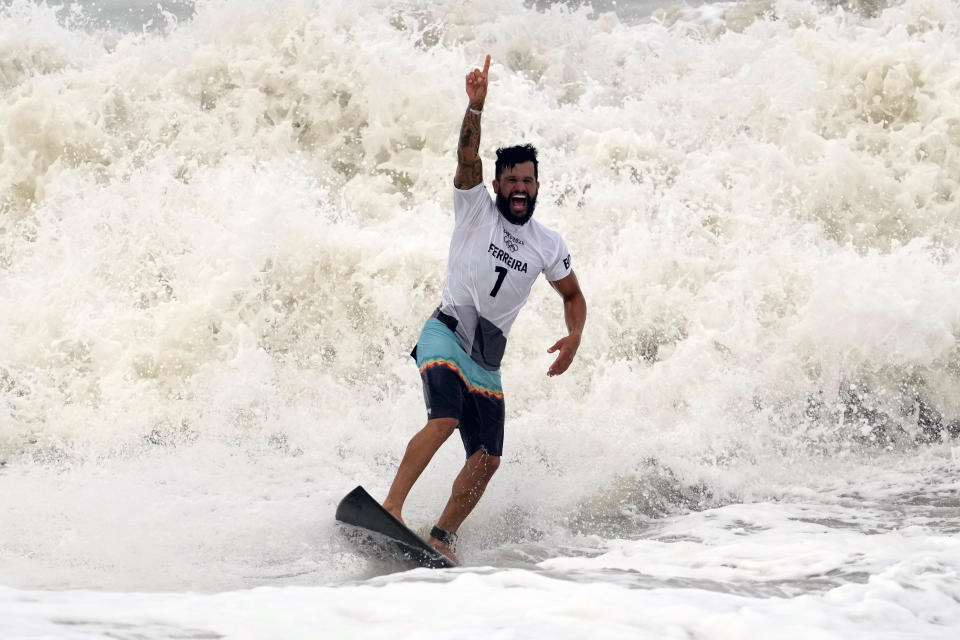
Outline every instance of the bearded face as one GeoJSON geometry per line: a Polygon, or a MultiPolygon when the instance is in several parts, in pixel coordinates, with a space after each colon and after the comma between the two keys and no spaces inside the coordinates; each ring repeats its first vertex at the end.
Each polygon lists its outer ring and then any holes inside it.
{"type": "Polygon", "coordinates": [[[510,222],[516,225],[523,225],[532,217],[536,204],[536,195],[530,196],[524,193],[518,193],[506,194],[499,190],[496,196],[496,205],[501,214],[510,222]]]}
{"type": "Polygon", "coordinates": [[[535,209],[538,190],[538,184],[534,175],[533,162],[525,162],[509,168],[505,168],[498,180],[493,181],[496,194],[496,205],[501,214],[510,222],[517,225],[523,225],[531,218],[535,209]]]}

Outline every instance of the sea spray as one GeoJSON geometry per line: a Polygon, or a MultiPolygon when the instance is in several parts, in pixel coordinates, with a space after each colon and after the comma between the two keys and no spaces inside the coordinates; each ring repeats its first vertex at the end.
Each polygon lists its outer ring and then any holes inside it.
{"type": "MultiPolygon", "coordinates": [[[[5,525],[0,536],[12,582],[22,585],[184,588],[349,578],[361,565],[330,528],[331,505],[357,483],[382,496],[410,435],[425,421],[419,381],[408,353],[423,322],[438,302],[451,223],[450,192],[465,73],[489,52],[493,59],[481,148],[489,184],[495,147],[527,140],[541,148],[541,193],[537,216],[564,234],[590,308],[586,336],[571,371],[549,380],[547,347],[564,333],[560,300],[547,285],[538,286],[512,332],[503,371],[508,417],[503,468],[462,535],[480,557],[504,544],[537,542],[548,556],[594,525],[618,536],[640,535],[667,508],[698,509],[770,493],[832,460],[916,453],[920,444],[949,437],[958,416],[958,289],[956,175],[960,175],[958,9],[952,2],[916,0],[870,13],[784,0],[745,14],[746,5],[716,5],[636,22],[559,4],[538,10],[513,1],[448,5],[422,2],[322,3],[198,2],[194,16],[161,29],[132,32],[65,27],[52,8],[14,1],[0,18],[0,203],[0,394],[0,450],[10,509],[26,526],[5,525]]],[[[462,460],[451,441],[411,495],[409,520],[431,523],[462,460]]]]}

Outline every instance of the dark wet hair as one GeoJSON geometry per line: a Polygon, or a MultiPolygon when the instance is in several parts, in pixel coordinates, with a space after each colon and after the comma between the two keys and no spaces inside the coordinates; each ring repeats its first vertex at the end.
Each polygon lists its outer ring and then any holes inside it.
{"type": "Polygon", "coordinates": [[[504,147],[496,150],[496,154],[497,158],[495,168],[495,176],[499,180],[503,170],[512,168],[519,164],[530,161],[534,166],[534,177],[538,180],[538,169],[537,150],[532,144],[526,144],[509,147],[504,147]]]}

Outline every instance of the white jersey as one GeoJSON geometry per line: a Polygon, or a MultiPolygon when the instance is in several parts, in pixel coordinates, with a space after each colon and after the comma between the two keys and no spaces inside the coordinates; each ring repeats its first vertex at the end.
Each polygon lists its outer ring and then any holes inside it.
{"type": "Polygon", "coordinates": [[[527,300],[533,284],[542,271],[550,282],[562,279],[571,273],[570,255],[562,236],[531,218],[525,225],[515,225],[503,218],[483,183],[468,190],[454,189],[455,224],[449,250],[447,273],[439,312],[452,318],[457,324],[453,329],[462,348],[475,361],[487,370],[498,370],[505,348],[507,335],[520,310],[527,300]]]}

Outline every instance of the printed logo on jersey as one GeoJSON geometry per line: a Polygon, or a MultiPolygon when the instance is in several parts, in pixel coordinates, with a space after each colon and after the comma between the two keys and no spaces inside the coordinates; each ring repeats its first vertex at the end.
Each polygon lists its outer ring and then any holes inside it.
{"type": "Polygon", "coordinates": [[[509,253],[498,247],[494,243],[489,244],[488,252],[493,258],[503,263],[510,268],[523,273],[527,273],[528,269],[527,263],[513,257],[509,253]]]}
{"type": "Polygon", "coordinates": [[[569,254],[563,259],[563,263],[566,270],[570,268],[570,255],[569,254]]]}
{"type": "Polygon", "coordinates": [[[518,251],[520,246],[524,245],[523,241],[509,233],[505,228],[504,231],[504,243],[508,248],[509,250],[514,252],[518,251]]]}

